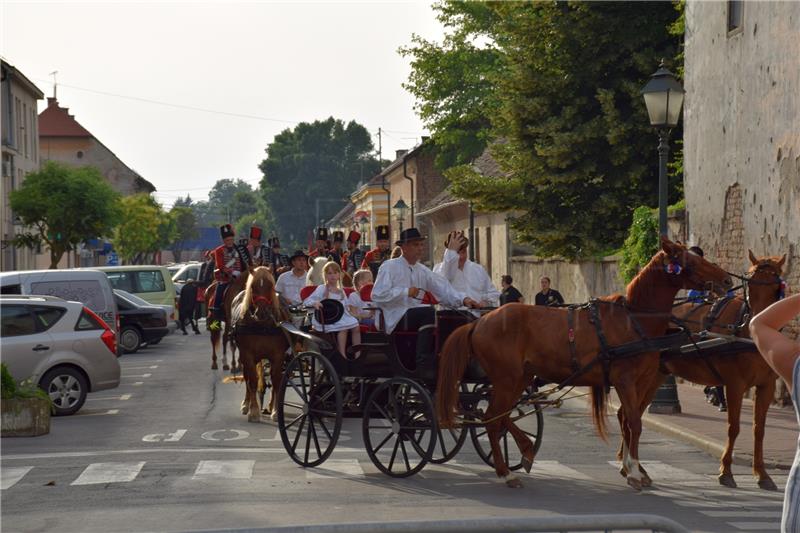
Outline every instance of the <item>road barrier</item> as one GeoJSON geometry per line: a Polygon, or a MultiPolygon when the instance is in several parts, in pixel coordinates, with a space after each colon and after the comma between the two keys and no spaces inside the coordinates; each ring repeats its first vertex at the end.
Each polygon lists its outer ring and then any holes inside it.
{"type": "Polygon", "coordinates": [[[647,531],[669,533],[689,533],[687,529],[673,520],[656,515],[644,514],[616,514],[612,515],[568,515],[541,517],[477,519],[471,520],[446,520],[326,524],[247,529],[202,531],[202,533],[440,533],[542,532],[613,531],[647,531]]]}

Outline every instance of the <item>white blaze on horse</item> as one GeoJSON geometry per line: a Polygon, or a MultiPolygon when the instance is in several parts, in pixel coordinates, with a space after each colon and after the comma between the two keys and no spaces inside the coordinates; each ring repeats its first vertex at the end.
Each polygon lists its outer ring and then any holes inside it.
{"type": "Polygon", "coordinates": [[[281,323],[289,319],[280,305],[273,276],[267,267],[251,267],[245,290],[236,295],[232,303],[231,312],[232,336],[239,349],[239,356],[246,388],[246,394],[242,404],[242,414],[248,415],[248,422],[260,422],[260,408],[258,398],[259,385],[263,383],[262,360],[268,358],[270,365],[271,389],[268,409],[273,420],[277,420],[276,396],[281,384],[285,354],[290,345],[281,323]]]}

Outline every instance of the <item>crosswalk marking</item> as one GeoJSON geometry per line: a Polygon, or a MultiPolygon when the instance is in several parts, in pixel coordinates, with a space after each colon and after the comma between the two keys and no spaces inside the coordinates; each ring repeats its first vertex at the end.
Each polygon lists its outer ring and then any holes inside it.
{"type": "Polygon", "coordinates": [[[30,466],[23,467],[9,467],[0,469],[0,489],[3,490],[10,488],[23,478],[34,467],[30,466]]]}
{"type": "Polygon", "coordinates": [[[356,459],[329,459],[318,467],[305,469],[306,479],[319,479],[349,477],[364,477],[364,472],[358,460],[356,459]]]}
{"type": "Polygon", "coordinates": [[[749,511],[745,510],[731,511],[706,511],[700,510],[701,513],[711,517],[720,518],[780,518],[783,513],[780,511],[749,511]]]}
{"type": "MultiPolygon", "coordinates": [[[[729,500],[713,501],[708,500],[692,501],[675,500],[674,504],[684,507],[699,507],[710,508],[715,507],[717,508],[728,507],[732,504],[729,500]]],[[[742,508],[755,507],[782,507],[783,503],[782,500],[776,500],[748,501],[736,501],[735,505],[742,508]]]]}
{"type": "Polygon", "coordinates": [[[116,482],[128,482],[135,479],[145,464],[145,462],[137,462],[135,463],[94,463],[89,465],[71,485],[81,485],[100,484],[116,482]]]}
{"type": "MultiPolygon", "coordinates": [[[[712,481],[712,477],[699,474],[658,461],[641,461],[642,465],[650,477],[655,482],[661,482],[678,481],[684,484],[691,482],[694,483],[708,483],[712,481]]],[[[621,467],[619,462],[611,460],[607,462],[617,470],[621,467]]]]}
{"type": "Polygon", "coordinates": [[[536,477],[557,478],[565,478],[581,480],[591,480],[591,477],[570,467],[562,464],[558,461],[545,461],[535,460],[530,474],[536,477]]]}
{"type": "Polygon", "coordinates": [[[222,478],[227,479],[251,479],[255,462],[252,460],[234,460],[226,461],[210,460],[208,461],[200,461],[194,474],[192,479],[222,478]]]}
{"type": "Polygon", "coordinates": [[[780,522],[728,522],[728,524],[736,528],[741,530],[758,531],[778,531],[780,528],[780,522]]]}

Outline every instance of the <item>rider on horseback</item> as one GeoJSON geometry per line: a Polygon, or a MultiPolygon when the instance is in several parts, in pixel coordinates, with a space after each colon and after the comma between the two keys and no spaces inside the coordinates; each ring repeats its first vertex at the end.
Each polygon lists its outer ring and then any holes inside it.
{"type": "Polygon", "coordinates": [[[217,285],[212,309],[213,313],[213,318],[218,321],[224,321],[224,316],[223,301],[225,292],[230,282],[239,277],[245,265],[245,262],[241,250],[234,244],[235,234],[233,227],[228,223],[220,227],[220,232],[223,242],[223,244],[215,249],[213,253],[216,267],[214,271],[214,276],[217,281],[217,285]]]}

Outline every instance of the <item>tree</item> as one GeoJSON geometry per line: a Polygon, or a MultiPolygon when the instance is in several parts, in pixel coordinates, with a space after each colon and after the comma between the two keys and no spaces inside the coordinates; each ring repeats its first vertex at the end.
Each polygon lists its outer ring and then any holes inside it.
{"type": "Polygon", "coordinates": [[[169,244],[174,239],[177,232],[176,221],[166,213],[150,194],[136,194],[122,199],[122,223],[115,229],[113,243],[116,251],[125,262],[136,264],[152,261],[153,254],[169,244]]]}
{"type": "Polygon", "coordinates": [[[195,215],[190,207],[176,206],[171,209],[168,215],[174,222],[175,229],[174,238],[168,247],[172,252],[176,263],[180,262],[182,253],[186,242],[196,238],[199,234],[195,215]]]}
{"type": "Polygon", "coordinates": [[[97,168],[89,167],[76,168],[49,161],[39,171],[28,174],[20,189],[10,192],[10,205],[27,229],[17,240],[18,245],[34,246],[43,243],[50,251],[50,268],[55,270],[64,253],[75,250],[81,242],[109,235],[120,218],[119,196],[108,183],[97,168]]]}
{"type": "Polygon", "coordinates": [[[380,170],[380,164],[371,154],[373,146],[369,133],[365,127],[353,121],[346,124],[331,117],[325,120],[298,124],[293,130],[287,129],[276,136],[266,151],[269,156],[258,166],[264,174],[259,186],[269,215],[274,220],[277,231],[288,247],[302,246],[306,244],[307,235],[320,221],[329,219],[341,209],[358,182],[361,175],[372,176],[380,170]]]}
{"type": "MultiPolygon", "coordinates": [[[[484,178],[465,166],[446,171],[456,194],[472,201],[483,210],[512,210],[520,214],[510,221],[522,241],[532,244],[538,254],[578,258],[603,253],[622,244],[635,206],[655,203],[657,188],[656,133],[649,125],[640,90],[662,57],[674,57],[679,39],[668,34],[667,28],[678,16],[671,3],[645,2],[588,2],[480,3],[443,2],[438,7],[468,40],[485,39],[496,52],[496,61],[480,77],[481,86],[488,82],[490,137],[503,141],[492,146],[492,152],[507,175],[503,178],[484,178]],[[480,10],[489,10],[492,15],[482,15],[480,10]]],[[[425,98],[439,99],[445,108],[454,95],[433,93],[425,98]]],[[[447,78],[454,73],[450,68],[430,75],[447,78]]],[[[466,83],[476,83],[467,76],[466,83]]]]}

